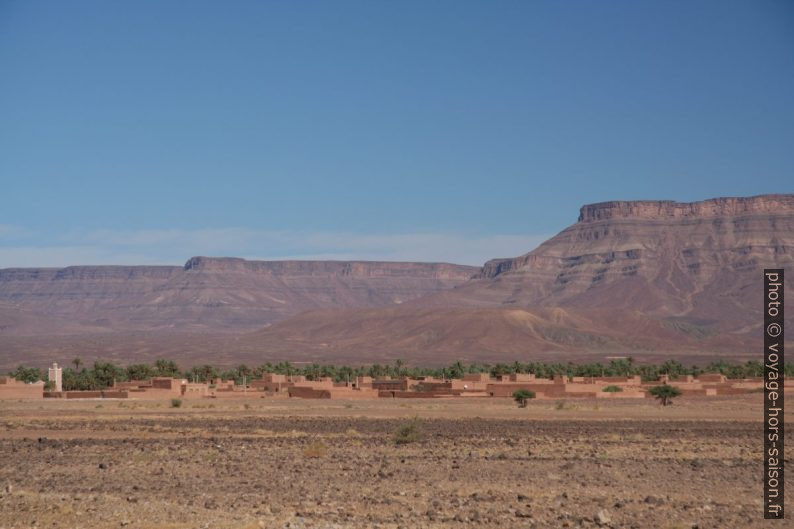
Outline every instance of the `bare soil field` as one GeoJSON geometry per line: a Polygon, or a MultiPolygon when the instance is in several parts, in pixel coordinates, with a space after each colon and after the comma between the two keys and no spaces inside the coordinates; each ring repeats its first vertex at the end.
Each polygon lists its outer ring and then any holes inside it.
{"type": "MultiPolygon", "coordinates": [[[[245,400],[186,400],[176,409],[169,402],[103,401],[0,401],[0,528],[383,528],[395,529],[471,527],[486,528],[728,528],[793,527],[762,519],[762,394],[732,397],[680,399],[666,409],[651,401],[533,401],[523,410],[507,399],[326,401],[249,399],[245,400]],[[414,424],[400,436],[394,432],[414,424]]],[[[786,486],[789,506],[794,485],[789,477],[786,486]]]]}

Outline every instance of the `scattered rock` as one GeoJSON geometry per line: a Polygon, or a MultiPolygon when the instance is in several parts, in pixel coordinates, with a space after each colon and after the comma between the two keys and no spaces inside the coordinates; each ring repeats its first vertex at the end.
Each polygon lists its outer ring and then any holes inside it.
{"type": "Polygon", "coordinates": [[[596,516],[596,520],[599,525],[605,525],[610,524],[612,520],[609,511],[605,509],[600,509],[596,516]]]}

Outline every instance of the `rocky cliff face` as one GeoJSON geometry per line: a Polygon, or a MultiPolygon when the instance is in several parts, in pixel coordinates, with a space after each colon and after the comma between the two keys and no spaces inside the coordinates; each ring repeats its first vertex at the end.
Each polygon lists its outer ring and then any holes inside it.
{"type": "Polygon", "coordinates": [[[400,278],[433,279],[455,281],[464,281],[469,279],[480,269],[473,267],[444,263],[400,262],[356,261],[300,261],[296,260],[274,261],[251,261],[239,258],[224,258],[192,257],[184,266],[185,271],[239,272],[267,274],[277,277],[338,277],[361,278],[400,278]]]}
{"type": "MultiPolygon", "coordinates": [[[[260,327],[309,309],[344,307],[375,307],[396,304],[458,285],[471,277],[478,268],[439,263],[297,261],[247,261],[243,259],[193,257],[182,267],[156,266],[84,266],[59,269],[0,269],[0,305],[27,315],[26,320],[39,315],[38,322],[52,322],[58,331],[139,329],[243,330],[260,327]]],[[[13,332],[15,327],[7,317],[2,332],[13,332]]]]}
{"type": "Polygon", "coordinates": [[[621,218],[628,219],[649,220],[676,219],[697,217],[701,218],[766,214],[779,214],[784,211],[790,211],[794,209],[794,195],[764,195],[752,197],[738,197],[718,198],[689,203],[682,203],[671,201],[613,201],[582,206],[578,222],[594,222],[621,218]]]}
{"type": "Polygon", "coordinates": [[[440,296],[445,302],[481,305],[589,307],[638,310],[656,317],[678,318],[695,324],[737,330],[755,328],[760,323],[762,273],[764,268],[790,268],[794,262],[794,195],[768,195],[746,198],[721,198],[692,203],[663,201],[612,202],[583,206],[577,222],[531,252],[513,259],[488,261],[475,281],[449,294],[440,296]]]}

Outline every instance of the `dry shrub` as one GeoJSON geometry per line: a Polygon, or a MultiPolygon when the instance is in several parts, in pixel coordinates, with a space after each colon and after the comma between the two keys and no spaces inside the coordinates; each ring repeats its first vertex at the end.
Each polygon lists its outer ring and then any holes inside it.
{"type": "Polygon", "coordinates": [[[303,451],[304,457],[311,458],[321,458],[325,456],[327,452],[327,448],[325,444],[320,441],[314,441],[307,446],[303,451]]]}
{"type": "Polygon", "coordinates": [[[393,438],[395,444],[399,445],[413,443],[421,440],[422,435],[420,422],[418,418],[415,418],[410,421],[403,424],[396,429],[393,438]]]}

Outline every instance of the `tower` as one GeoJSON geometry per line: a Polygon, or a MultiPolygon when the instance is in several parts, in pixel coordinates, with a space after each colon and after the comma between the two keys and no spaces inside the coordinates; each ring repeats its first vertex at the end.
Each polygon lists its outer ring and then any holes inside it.
{"type": "Polygon", "coordinates": [[[48,372],[48,380],[55,383],[55,391],[62,392],[62,368],[59,367],[57,363],[53,363],[48,372]]]}

